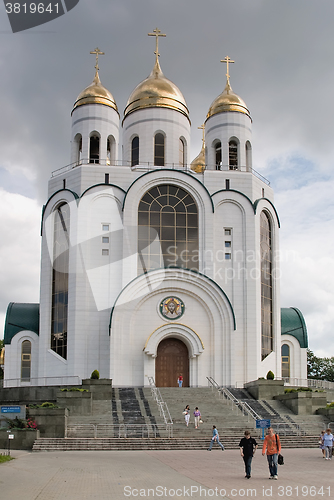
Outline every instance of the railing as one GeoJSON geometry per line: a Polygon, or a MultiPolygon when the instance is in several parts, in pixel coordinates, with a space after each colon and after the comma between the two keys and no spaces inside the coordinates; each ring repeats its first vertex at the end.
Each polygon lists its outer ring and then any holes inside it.
{"type": "MultiPolygon", "coordinates": [[[[172,163],[168,163],[162,166],[158,166],[151,162],[142,162],[136,165],[132,165],[131,162],[120,160],[115,160],[111,161],[108,159],[90,159],[86,158],[71,163],[52,172],[51,177],[55,177],[65,173],[79,166],[86,165],[113,166],[124,166],[129,167],[134,171],[149,171],[163,169],[182,170],[197,176],[199,175],[193,171],[188,164],[172,163]]],[[[206,171],[215,171],[215,170],[232,172],[235,171],[251,173],[270,187],[270,181],[263,176],[253,168],[246,166],[238,166],[218,165],[220,166],[212,165],[206,165],[206,171]]]]}
{"type": "Polygon", "coordinates": [[[19,379],[21,378],[13,379],[3,379],[3,387],[6,388],[10,387],[45,386],[50,386],[73,385],[82,385],[82,379],[77,376],[62,376],[58,377],[39,377],[27,379],[19,379]]]}
{"type": "MultiPolygon", "coordinates": [[[[334,382],[324,380],[314,379],[307,379],[287,377],[275,377],[275,380],[283,380],[285,385],[291,387],[308,387],[316,389],[327,389],[334,390],[334,382]]],[[[235,383],[235,388],[244,388],[244,382],[239,382],[239,381],[235,383]]]]}
{"type": "Polygon", "coordinates": [[[95,439],[102,438],[152,438],[163,437],[172,438],[172,427],[159,424],[111,424],[89,423],[87,424],[67,424],[65,431],[65,438],[90,437],[95,439]]]}
{"type": "Polygon", "coordinates": [[[246,415],[254,420],[261,419],[261,416],[256,413],[250,406],[247,402],[238,400],[226,387],[219,386],[217,382],[211,377],[206,377],[208,381],[208,384],[219,391],[227,401],[231,402],[232,408],[238,408],[245,415],[246,415]]]}
{"type": "Polygon", "coordinates": [[[151,390],[152,396],[155,400],[158,406],[160,414],[160,416],[162,416],[166,426],[166,428],[169,426],[171,435],[172,435],[172,429],[173,421],[170,414],[167,404],[163,400],[160,391],[155,385],[155,383],[153,377],[148,377],[149,382],[151,390]]]}

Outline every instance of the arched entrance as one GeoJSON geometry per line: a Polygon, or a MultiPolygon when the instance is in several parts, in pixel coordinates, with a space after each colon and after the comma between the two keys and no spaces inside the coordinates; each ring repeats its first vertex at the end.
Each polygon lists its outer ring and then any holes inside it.
{"type": "Polygon", "coordinates": [[[182,386],[189,387],[189,359],[188,348],[181,340],[174,338],[168,338],[161,341],[158,346],[157,355],[155,362],[155,382],[157,387],[177,387],[177,380],[179,375],[182,374],[184,381],[182,386]]]}

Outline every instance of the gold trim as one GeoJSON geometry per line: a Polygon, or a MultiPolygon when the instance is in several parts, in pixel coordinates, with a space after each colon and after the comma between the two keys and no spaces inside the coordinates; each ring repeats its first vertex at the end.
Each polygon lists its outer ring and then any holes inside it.
{"type": "Polygon", "coordinates": [[[165,326],[172,326],[177,325],[182,326],[190,330],[197,336],[201,343],[203,350],[205,349],[204,344],[200,336],[191,328],[187,325],[179,323],[170,322],[162,325],[158,327],[151,333],[147,339],[143,349],[143,351],[145,350],[150,339],[153,334],[158,330],[165,326]]]}

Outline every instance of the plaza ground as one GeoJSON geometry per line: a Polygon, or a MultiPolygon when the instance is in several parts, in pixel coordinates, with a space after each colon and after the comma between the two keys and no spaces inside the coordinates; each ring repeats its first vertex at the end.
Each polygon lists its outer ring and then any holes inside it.
{"type": "Polygon", "coordinates": [[[251,480],[245,479],[243,463],[238,450],[223,451],[215,449],[211,451],[110,451],[86,452],[49,452],[33,453],[15,450],[10,453],[17,459],[0,465],[0,499],[51,500],[57,499],[68,500],[85,499],[114,500],[140,498],[268,498],[276,499],[285,498],[329,498],[334,496],[334,461],[323,460],[320,449],[290,449],[282,450],[286,464],[279,467],[279,477],[277,481],[269,480],[267,461],[259,449],[253,460],[251,480]]]}

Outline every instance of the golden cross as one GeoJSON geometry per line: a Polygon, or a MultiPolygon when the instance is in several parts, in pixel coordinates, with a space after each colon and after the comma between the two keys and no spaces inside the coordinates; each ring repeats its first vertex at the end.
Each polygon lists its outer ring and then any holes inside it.
{"type": "Polygon", "coordinates": [[[203,124],[197,128],[202,130],[202,147],[204,146],[205,142],[205,124],[203,124]]]}
{"type": "Polygon", "coordinates": [[[95,68],[98,72],[99,68],[98,63],[98,59],[99,55],[104,55],[104,52],[100,51],[101,50],[98,47],[94,49],[96,50],[90,52],[90,54],[95,54],[96,56],[96,61],[95,68]]]}
{"type": "Polygon", "coordinates": [[[158,38],[161,37],[166,37],[166,34],[162,34],[161,32],[162,31],[157,28],[156,27],[153,31],[153,33],[149,33],[148,36],[155,36],[156,38],[156,49],[154,53],[155,53],[156,57],[156,61],[158,61],[158,58],[160,55],[158,51],[158,38]]]}
{"type": "Polygon", "coordinates": [[[223,62],[227,64],[227,72],[226,74],[228,84],[229,82],[230,77],[229,72],[229,63],[233,63],[236,61],[231,60],[229,56],[226,56],[225,59],[220,61],[221,62],[223,62]]]}

